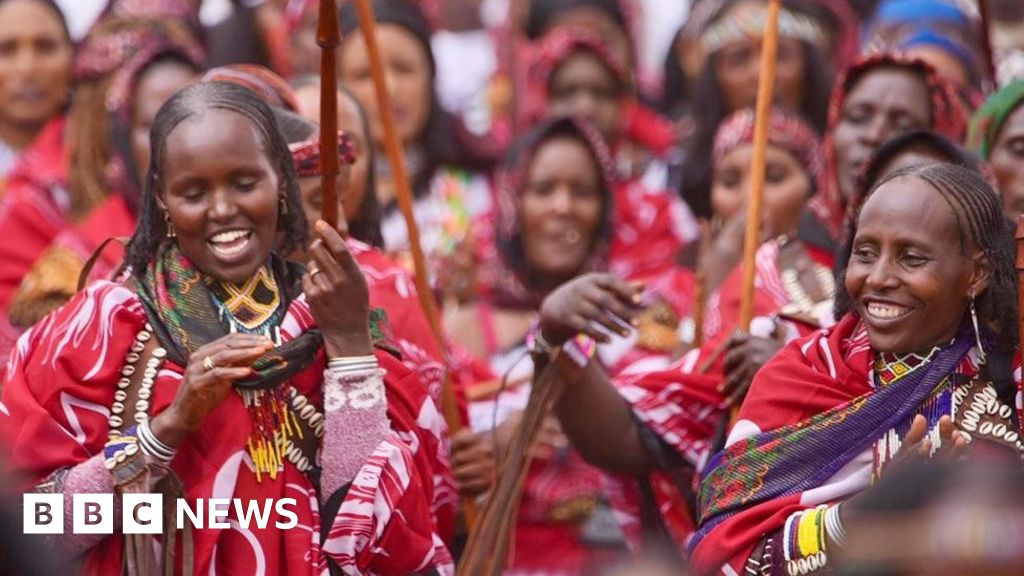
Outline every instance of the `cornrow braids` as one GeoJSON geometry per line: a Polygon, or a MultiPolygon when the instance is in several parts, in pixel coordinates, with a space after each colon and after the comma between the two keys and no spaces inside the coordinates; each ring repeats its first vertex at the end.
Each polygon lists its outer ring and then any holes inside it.
{"type": "Polygon", "coordinates": [[[287,210],[279,212],[277,253],[287,255],[305,243],[308,235],[295,168],[287,145],[277,126],[272,110],[259,96],[242,86],[225,82],[204,82],[189,86],[175,94],[157,113],[150,135],[152,153],[136,231],[128,245],[125,262],[134,276],[141,278],[160,245],[166,239],[167,227],[156,199],[164,193],[163,187],[166,177],[162,171],[167,139],[177,126],[186,120],[202,115],[207,110],[219,109],[238,113],[250,120],[257,132],[284,188],[287,210]]]}
{"type": "MultiPolygon", "coordinates": [[[[914,177],[927,183],[935,189],[952,208],[956,220],[962,254],[968,255],[972,249],[980,250],[990,266],[990,276],[987,288],[974,299],[980,321],[990,328],[995,338],[997,348],[1011,354],[1018,342],[1018,288],[1016,280],[1014,241],[1011,223],[1007,221],[1003,213],[1000,198],[979,173],[964,167],[946,163],[935,163],[908,167],[894,172],[878,183],[865,195],[861,206],[881,187],[893,180],[904,177],[914,177]]],[[[852,309],[852,301],[845,289],[846,266],[839,271],[836,301],[836,318],[840,317],[852,309]]],[[[852,222],[851,237],[856,234],[859,212],[852,222]]],[[[849,261],[849,254],[845,253],[845,260],[849,261]]]]}

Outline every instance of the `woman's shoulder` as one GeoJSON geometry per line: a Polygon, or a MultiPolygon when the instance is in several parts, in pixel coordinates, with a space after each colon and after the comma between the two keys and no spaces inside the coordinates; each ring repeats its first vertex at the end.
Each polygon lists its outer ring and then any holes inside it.
{"type": "Polygon", "coordinates": [[[113,336],[116,330],[130,327],[137,331],[145,325],[147,317],[142,303],[135,291],[122,282],[109,281],[104,280],[92,283],[74,295],[67,303],[50,313],[30,329],[28,341],[38,341],[42,339],[57,340],[80,343],[85,339],[105,340],[113,336]]]}

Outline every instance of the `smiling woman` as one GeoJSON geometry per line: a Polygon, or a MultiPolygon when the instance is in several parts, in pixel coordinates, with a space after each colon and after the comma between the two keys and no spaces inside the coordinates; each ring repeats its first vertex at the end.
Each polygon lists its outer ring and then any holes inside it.
{"type": "MultiPolygon", "coordinates": [[[[122,282],[96,282],[26,334],[7,371],[2,400],[10,415],[0,419],[0,437],[32,440],[9,444],[5,460],[37,490],[55,493],[159,491],[158,482],[175,477],[188,501],[217,497],[260,500],[292,497],[303,503],[295,512],[304,538],[283,530],[242,531],[198,529],[192,534],[196,551],[184,573],[258,572],[263,567],[275,573],[327,572],[405,574],[428,568],[449,569],[452,563],[433,514],[434,479],[443,466],[437,433],[444,426],[418,374],[372,342],[366,282],[340,235],[319,221],[316,239],[305,248],[312,261],[308,271],[284,258],[305,241],[306,231],[293,160],[268,105],[246,88],[224,82],[204,82],[179,91],[156,115],[151,136],[152,154],[137,230],[128,247],[128,274],[122,282]]],[[[63,538],[70,554],[82,556],[85,574],[116,574],[122,565],[160,566],[149,536],[63,538]]],[[[173,568],[176,550],[166,549],[163,564],[173,568]]]]}
{"type": "Polygon", "coordinates": [[[0,196],[3,181],[18,156],[34,139],[50,119],[58,114],[67,101],[71,82],[72,43],[61,11],[52,0],[0,0],[0,196]]]}
{"type": "Polygon", "coordinates": [[[698,574],[709,574],[726,564],[738,572],[764,567],[770,574],[792,573],[800,566],[821,569],[842,540],[846,501],[861,493],[896,460],[948,456],[979,449],[1014,460],[1021,455],[1019,381],[1015,380],[1017,299],[1011,238],[996,194],[975,171],[948,164],[931,164],[898,170],[873,188],[857,217],[850,263],[843,276],[850,298],[840,298],[840,323],[788,346],[758,373],[724,451],[710,460],[701,489],[702,525],[691,546],[698,574]],[[795,543],[785,536],[824,525],[826,538],[795,543]]]}

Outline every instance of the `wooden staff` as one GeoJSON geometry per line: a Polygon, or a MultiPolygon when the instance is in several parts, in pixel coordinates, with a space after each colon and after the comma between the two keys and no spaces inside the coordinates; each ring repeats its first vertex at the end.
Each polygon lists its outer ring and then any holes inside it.
{"type": "Polygon", "coordinates": [[[516,521],[520,499],[533,456],[532,449],[545,420],[565,389],[581,375],[581,369],[559,349],[539,374],[535,374],[532,389],[520,423],[513,433],[506,452],[500,455],[500,467],[496,482],[484,506],[477,529],[470,535],[458,567],[458,576],[500,576],[505,568],[516,521]]]}
{"type": "Polygon", "coordinates": [[[997,69],[996,65],[994,48],[991,37],[990,15],[987,0],[978,0],[978,5],[980,20],[981,32],[980,37],[983,56],[986,68],[992,83],[993,90],[998,87],[997,69]]]}
{"type": "Polygon", "coordinates": [[[338,227],[337,177],[339,173],[337,113],[337,76],[336,53],[341,41],[340,34],[340,25],[335,0],[320,0],[319,5],[317,35],[317,43],[321,49],[321,98],[320,147],[322,190],[322,219],[334,229],[338,227]]]}
{"type": "Polygon", "coordinates": [[[1018,302],[1019,307],[1018,312],[1019,332],[1018,336],[1020,349],[1023,357],[1024,355],[1024,214],[1018,218],[1018,222],[1015,236],[1016,240],[1016,266],[1018,277],[1018,287],[1019,291],[1018,302]]]}
{"type": "MultiPolygon", "coordinates": [[[[774,91],[776,61],[778,42],[778,20],[782,2],[778,0],[770,0],[762,45],[755,123],[754,127],[750,198],[747,207],[747,215],[743,257],[743,270],[739,329],[745,332],[749,332],[754,310],[754,285],[756,269],[755,257],[760,241],[762,209],[766,167],[766,152],[768,140],[768,127],[774,91]]],[[[739,410],[737,405],[731,410],[731,421],[735,423],[739,410]]]]}
{"type": "MultiPolygon", "coordinates": [[[[384,134],[384,141],[396,187],[397,200],[406,224],[414,266],[414,277],[420,303],[429,323],[440,350],[444,354],[447,347],[429,279],[429,273],[413,211],[413,196],[406,170],[402,148],[398,135],[376,36],[376,23],[371,0],[356,0],[359,24],[366,45],[376,97],[384,134]]],[[[454,434],[462,428],[461,418],[456,398],[447,377],[442,388],[442,411],[450,433],[454,434]]],[[[476,501],[466,496],[462,501],[463,516],[468,532],[472,533],[477,513],[476,501]]]]}
{"type": "Polygon", "coordinates": [[[750,198],[747,207],[747,215],[743,257],[743,272],[739,329],[748,332],[753,316],[755,266],[755,255],[759,246],[766,164],[766,151],[768,139],[768,126],[773,97],[778,39],[778,19],[781,7],[781,0],[771,0],[768,7],[766,27],[763,38],[753,143],[750,198]]]}

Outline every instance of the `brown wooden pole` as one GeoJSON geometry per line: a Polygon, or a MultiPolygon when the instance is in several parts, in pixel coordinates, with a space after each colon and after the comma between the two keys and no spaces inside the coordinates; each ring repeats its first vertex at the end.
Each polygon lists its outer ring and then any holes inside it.
{"type": "Polygon", "coordinates": [[[320,0],[318,17],[317,42],[321,49],[321,110],[320,133],[322,200],[322,219],[334,229],[338,228],[338,218],[337,179],[339,173],[337,113],[337,70],[336,55],[340,42],[340,24],[335,0],[320,0]]]}
{"type": "MultiPolygon", "coordinates": [[[[414,277],[419,299],[440,350],[445,353],[447,346],[429,279],[429,271],[423,251],[413,209],[413,196],[405,164],[402,145],[399,139],[376,36],[376,24],[371,0],[355,0],[360,27],[366,46],[382,125],[385,146],[395,183],[397,200],[407,226],[410,248],[414,265],[414,277]]],[[[463,427],[457,401],[447,377],[442,390],[442,411],[450,433],[454,434],[463,427]]],[[[477,514],[476,501],[468,497],[462,499],[462,511],[468,532],[472,532],[477,514]]]]}
{"type": "MultiPolygon", "coordinates": [[[[754,286],[756,267],[755,256],[760,243],[761,224],[766,165],[766,154],[770,113],[774,94],[775,74],[778,40],[778,20],[782,2],[778,0],[770,0],[762,45],[753,145],[750,198],[747,204],[747,216],[743,256],[743,270],[739,329],[748,333],[753,318],[754,286]]],[[[735,423],[740,408],[736,405],[731,412],[731,421],[735,423]]]]}
{"type": "Polygon", "coordinates": [[[768,7],[767,19],[762,46],[755,124],[754,130],[750,196],[747,206],[747,216],[743,256],[743,270],[739,329],[749,331],[753,315],[755,268],[755,255],[759,246],[766,164],[766,152],[768,140],[768,126],[774,91],[776,60],[778,41],[778,18],[781,7],[781,0],[771,0],[768,7]]]}

